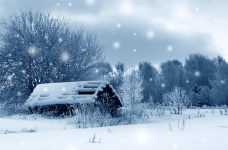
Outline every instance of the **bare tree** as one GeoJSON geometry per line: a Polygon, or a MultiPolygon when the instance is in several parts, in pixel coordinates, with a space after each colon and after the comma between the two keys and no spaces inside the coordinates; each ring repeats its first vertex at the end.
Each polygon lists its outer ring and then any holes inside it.
{"type": "Polygon", "coordinates": [[[1,99],[15,103],[20,103],[26,100],[26,99],[33,90],[37,84],[53,82],[74,81],[89,79],[94,79],[93,72],[97,65],[103,61],[102,48],[96,38],[96,36],[88,33],[83,29],[76,31],[70,29],[64,21],[52,17],[48,14],[44,14],[37,12],[26,11],[12,17],[4,23],[4,31],[1,35],[0,58],[0,81],[2,85],[1,93],[1,99]]]}
{"type": "Polygon", "coordinates": [[[141,83],[142,85],[142,80],[140,76],[138,71],[134,70],[129,74],[128,74],[124,77],[124,81],[122,87],[121,85],[122,96],[124,101],[125,107],[124,106],[125,113],[128,117],[128,123],[131,123],[134,119],[138,119],[143,117],[144,111],[143,106],[144,106],[142,102],[141,104],[142,96],[142,90],[141,83]]]}
{"type": "Polygon", "coordinates": [[[141,84],[142,84],[142,80],[138,72],[138,71],[133,70],[130,74],[126,75],[124,78],[123,86],[121,88],[122,92],[123,90],[122,96],[123,94],[123,98],[126,104],[127,103],[128,103],[133,105],[140,102],[142,98],[142,94],[141,93],[142,89],[141,84]]]}

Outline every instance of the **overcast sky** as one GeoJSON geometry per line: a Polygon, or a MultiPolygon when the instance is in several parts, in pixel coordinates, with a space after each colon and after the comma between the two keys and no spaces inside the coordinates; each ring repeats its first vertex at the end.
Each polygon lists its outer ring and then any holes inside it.
{"type": "Polygon", "coordinates": [[[4,21],[9,16],[13,14],[17,14],[20,10],[27,9],[37,10],[49,13],[56,17],[63,17],[68,21],[71,26],[78,28],[84,25],[89,31],[97,33],[99,40],[104,47],[104,51],[106,56],[106,61],[114,64],[118,62],[123,62],[129,65],[137,64],[138,62],[147,61],[156,64],[169,59],[178,59],[183,61],[190,53],[201,53],[213,57],[220,55],[228,59],[228,0],[70,0],[0,0],[0,21],[4,21]]]}

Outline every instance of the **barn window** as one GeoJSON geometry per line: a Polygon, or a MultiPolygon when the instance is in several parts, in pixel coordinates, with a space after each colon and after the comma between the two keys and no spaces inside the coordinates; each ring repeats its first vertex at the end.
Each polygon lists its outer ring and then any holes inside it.
{"type": "Polygon", "coordinates": [[[96,89],[94,88],[85,88],[83,89],[78,89],[78,95],[93,95],[96,91],[96,89]]]}

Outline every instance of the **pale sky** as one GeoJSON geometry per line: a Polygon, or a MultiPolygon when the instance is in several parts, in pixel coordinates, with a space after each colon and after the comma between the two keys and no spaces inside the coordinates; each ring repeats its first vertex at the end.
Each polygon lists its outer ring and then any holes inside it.
{"type": "Polygon", "coordinates": [[[137,64],[138,62],[147,61],[156,64],[171,59],[178,59],[183,61],[190,53],[201,53],[213,58],[220,55],[228,59],[228,29],[228,1],[226,0],[70,0],[0,0],[0,21],[4,21],[9,16],[13,14],[17,14],[20,10],[29,9],[37,11],[47,12],[56,17],[65,18],[69,24],[73,27],[79,28],[83,26],[91,32],[95,32],[98,36],[99,41],[103,46],[107,61],[113,64],[119,62],[123,62],[129,65],[137,64]]]}

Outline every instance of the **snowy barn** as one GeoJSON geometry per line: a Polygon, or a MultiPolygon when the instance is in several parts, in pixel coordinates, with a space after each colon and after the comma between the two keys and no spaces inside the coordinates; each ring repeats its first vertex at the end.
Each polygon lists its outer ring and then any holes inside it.
{"type": "Polygon", "coordinates": [[[122,102],[117,93],[107,81],[81,81],[79,82],[70,82],[54,83],[40,84],[36,86],[36,87],[28,99],[25,104],[28,109],[32,112],[36,112],[40,113],[47,112],[53,112],[57,114],[72,113],[75,108],[80,109],[81,106],[93,106],[93,108],[99,108],[103,112],[109,113],[115,117],[117,109],[123,106],[122,102]]]}

